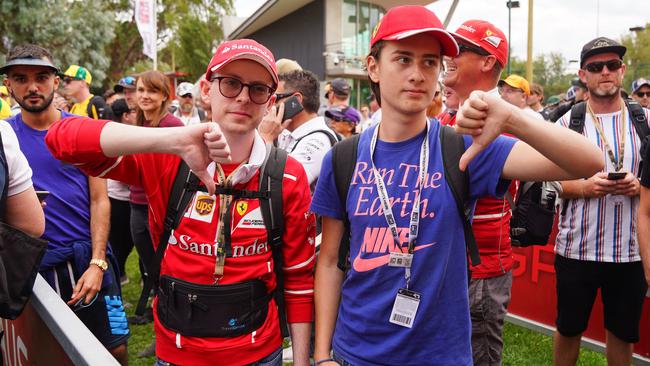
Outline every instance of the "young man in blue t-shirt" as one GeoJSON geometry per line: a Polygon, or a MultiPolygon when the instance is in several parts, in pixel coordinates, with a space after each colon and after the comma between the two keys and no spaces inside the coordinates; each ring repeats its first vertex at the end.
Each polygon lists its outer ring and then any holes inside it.
{"type": "MultiPolygon", "coordinates": [[[[439,136],[441,127],[437,120],[426,121],[426,109],[433,97],[441,66],[442,56],[454,56],[459,52],[458,45],[432,12],[421,6],[404,6],[391,9],[382,19],[373,33],[367,67],[373,90],[382,108],[381,123],[363,132],[360,138],[355,172],[351,181],[345,207],[341,207],[332,170],[332,154],[326,154],[311,209],[323,217],[323,235],[316,275],[316,346],[314,357],[317,365],[394,365],[471,365],[470,324],[467,287],[467,265],[462,222],[451,191],[445,179],[439,136]],[[344,230],[344,217],[350,220],[350,270],[345,274],[337,268],[339,244],[344,230]]],[[[458,164],[469,172],[469,195],[472,200],[488,195],[500,196],[504,194],[511,179],[534,180],[552,180],[570,176],[588,176],[602,168],[600,152],[580,136],[567,130],[543,125],[494,96],[476,91],[458,112],[457,131],[465,134],[466,151],[458,164]],[[513,135],[522,141],[500,136],[503,132],[513,135]]]]}
{"type": "Polygon", "coordinates": [[[49,191],[44,211],[46,224],[42,238],[48,241],[48,246],[38,271],[106,348],[123,364],[128,363],[126,342],[129,336],[129,330],[121,297],[119,277],[111,251],[107,245],[109,228],[110,208],[105,180],[87,176],[73,165],[60,162],[53,157],[45,144],[45,136],[50,126],[60,119],[72,115],[57,109],[52,102],[54,93],[59,85],[58,68],[53,64],[51,54],[41,47],[27,44],[14,47],[7,56],[7,62],[0,70],[0,74],[6,74],[5,84],[21,108],[21,112],[7,120],[17,135],[21,148],[33,171],[33,183],[37,190],[49,191]]]}

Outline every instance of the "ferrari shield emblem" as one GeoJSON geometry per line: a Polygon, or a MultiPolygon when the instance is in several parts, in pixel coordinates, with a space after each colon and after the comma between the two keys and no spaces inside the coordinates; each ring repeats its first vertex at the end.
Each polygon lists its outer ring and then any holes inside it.
{"type": "Polygon", "coordinates": [[[248,208],[248,203],[245,201],[241,201],[237,203],[236,208],[236,209],[240,216],[243,216],[246,212],[248,208]]]}

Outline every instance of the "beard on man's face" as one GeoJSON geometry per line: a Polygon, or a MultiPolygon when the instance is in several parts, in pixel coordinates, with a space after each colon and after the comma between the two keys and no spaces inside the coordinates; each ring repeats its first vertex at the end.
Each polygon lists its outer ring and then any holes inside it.
{"type": "Polygon", "coordinates": [[[12,93],[13,97],[20,106],[24,110],[31,113],[38,113],[42,112],[48,108],[52,104],[54,97],[54,90],[47,97],[43,95],[36,93],[30,93],[23,98],[18,98],[12,93]],[[36,97],[41,100],[40,104],[39,102],[34,103],[28,100],[31,97],[36,97]]]}

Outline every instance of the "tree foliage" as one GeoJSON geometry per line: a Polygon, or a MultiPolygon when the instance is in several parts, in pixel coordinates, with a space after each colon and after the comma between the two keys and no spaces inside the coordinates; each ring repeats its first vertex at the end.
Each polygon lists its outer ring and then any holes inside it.
{"type": "MultiPolygon", "coordinates": [[[[543,86],[544,90],[545,98],[555,95],[565,93],[569,87],[572,79],[577,78],[576,74],[567,73],[568,62],[560,53],[550,52],[552,53],[538,55],[533,61],[533,82],[537,83],[543,86]]],[[[525,76],[526,61],[513,57],[511,60],[511,73],[525,76]]]]}
{"type": "Polygon", "coordinates": [[[27,43],[32,43],[40,45],[46,48],[52,53],[56,63],[63,69],[72,64],[78,64],[88,68],[93,76],[93,85],[99,85],[105,78],[110,61],[103,49],[114,38],[114,15],[101,0],[72,1],[68,0],[0,0],[0,53],[3,59],[10,48],[18,44],[27,43]]]}
{"type": "MultiPolygon", "coordinates": [[[[108,88],[121,77],[152,68],[151,61],[142,52],[142,40],[136,26],[134,14],[136,0],[0,0],[0,62],[13,45],[29,42],[42,45],[52,52],[56,62],[62,69],[71,64],[78,64],[88,68],[93,73],[93,87],[108,88]]],[[[223,38],[221,18],[234,10],[232,0],[157,0],[158,52],[158,69],[162,71],[179,71],[188,73],[188,80],[195,80],[203,73],[215,47],[223,38]]]]}
{"type": "MultiPolygon", "coordinates": [[[[158,69],[162,71],[179,71],[188,73],[188,80],[195,80],[203,73],[217,43],[223,39],[221,20],[224,15],[233,12],[232,0],[158,0],[157,10],[158,50],[158,69]]],[[[151,67],[151,62],[142,52],[142,41],[138,32],[134,16],[134,0],[113,0],[112,6],[117,15],[116,36],[114,40],[106,49],[111,59],[109,72],[110,78],[113,82],[125,75],[139,72],[146,66],[151,67]]]]}
{"type": "Polygon", "coordinates": [[[623,86],[627,91],[631,91],[630,89],[632,81],[642,77],[650,80],[650,23],[645,25],[643,30],[631,33],[622,37],[621,43],[627,47],[627,51],[624,59],[627,65],[627,69],[623,86]]]}

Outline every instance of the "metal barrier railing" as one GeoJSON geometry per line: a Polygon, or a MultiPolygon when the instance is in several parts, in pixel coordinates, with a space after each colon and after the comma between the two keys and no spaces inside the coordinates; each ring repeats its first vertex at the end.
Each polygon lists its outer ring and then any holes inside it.
{"type": "Polygon", "coordinates": [[[3,356],[6,364],[11,365],[34,364],[46,364],[41,360],[49,360],[51,365],[62,359],[75,365],[103,366],[108,365],[120,365],[117,361],[96,338],[42,277],[38,274],[33,289],[33,294],[23,314],[16,321],[3,320],[5,335],[3,342],[3,356]],[[50,343],[57,342],[58,346],[50,343]],[[66,354],[54,354],[63,352],[66,354]]]}

